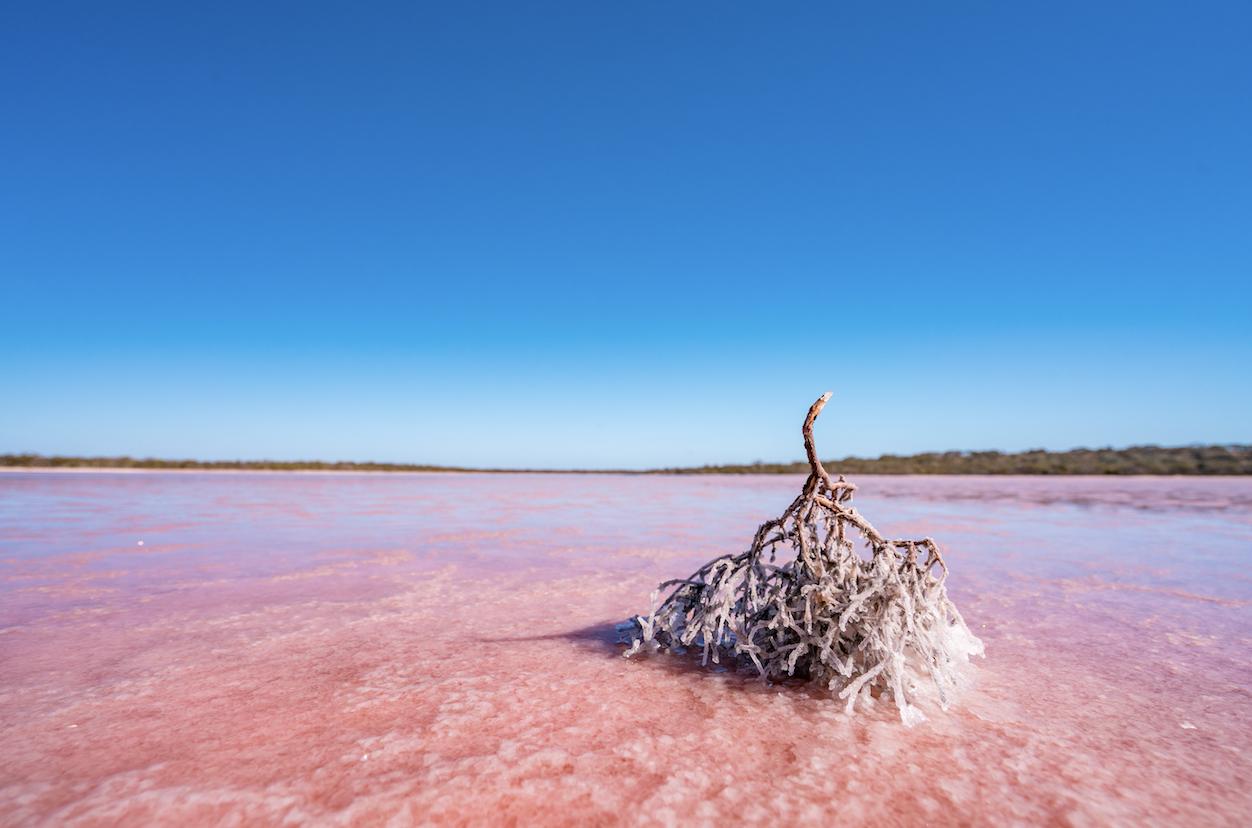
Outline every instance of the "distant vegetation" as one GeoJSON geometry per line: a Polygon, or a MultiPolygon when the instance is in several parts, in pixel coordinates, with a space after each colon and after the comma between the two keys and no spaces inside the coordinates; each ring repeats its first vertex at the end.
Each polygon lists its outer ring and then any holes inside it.
{"type": "MultiPolygon", "coordinates": [[[[934,453],[909,456],[884,455],[876,459],[853,458],[823,461],[829,472],[847,474],[914,474],[1189,475],[1252,475],[1252,445],[1163,448],[1154,446],[1061,452],[1032,451],[1006,455],[995,451],[934,453]]],[[[238,470],[396,472],[516,472],[528,470],[467,468],[390,463],[237,461],[216,462],[120,458],[46,457],[36,454],[0,455],[0,467],[238,470]]],[[[808,474],[808,464],[803,462],[785,464],[726,465],[616,473],[673,474],[808,474]]]]}
{"type": "Polygon", "coordinates": [[[133,459],[129,457],[104,458],[63,457],[59,456],[47,457],[36,454],[0,455],[0,467],[61,468],[169,469],[302,471],[306,470],[335,471],[482,471],[486,470],[407,464],[338,462],[334,463],[318,462],[235,461],[207,462],[188,460],[133,459]]]}
{"type": "MultiPolygon", "coordinates": [[[[995,451],[931,453],[908,456],[884,455],[876,459],[848,458],[822,462],[828,472],[846,474],[931,474],[1036,475],[1245,475],[1252,474],[1252,446],[1220,446],[1168,448],[1145,446],[1124,449],[1078,449],[1066,452],[1031,451],[1017,454],[1003,454],[995,451]]],[[[788,464],[762,464],[662,470],[667,473],[689,474],[808,474],[807,462],[788,464]]]]}

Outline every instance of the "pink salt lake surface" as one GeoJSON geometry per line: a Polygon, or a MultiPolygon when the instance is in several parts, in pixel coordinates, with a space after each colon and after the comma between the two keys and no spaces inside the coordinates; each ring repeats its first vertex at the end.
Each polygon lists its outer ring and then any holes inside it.
{"type": "Polygon", "coordinates": [[[745,674],[672,656],[624,661],[612,624],[647,607],[650,590],[662,579],[686,575],[713,555],[744,550],[758,522],[782,512],[803,482],[795,477],[642,477],[599,475],[444,475],[0,473],[0,823],[7,825],[1014,825],[1248,825],[1252,817],[1252,479],[862,477],[856,505],[886,535],[938,538],[952,571],[949,591],[988,652],[971,670],[977,682],[948,713],[925,707],[927,721],[907,729],[886,698],[849,718],[825,693],[800,683],[761,684],[745,674]]]}

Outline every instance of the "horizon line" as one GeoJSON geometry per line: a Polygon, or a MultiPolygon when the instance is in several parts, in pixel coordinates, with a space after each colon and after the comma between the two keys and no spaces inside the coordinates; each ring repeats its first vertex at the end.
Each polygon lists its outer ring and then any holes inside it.
{"type": "MultiPolygon", "coordinates": [[[[1022,452],[972,451],[925,452],[911,455],[880,454],[877,458],[846,457],[819,461],[835,473],[882,474],[1138,474],[1164,475],[1185,474],[1252,474],[1252,446],[1243,444],[1193,445],[1172,447],[1150,445],[1099,449],[1077,448],[1062,452],[1035,449],[1022,452]]],[[[809,471],[808,461],[743,463],[639,469],[569,469],[477,467],[367,461],[190,460],[136,459],[129,456],[93,457],[25,453],[0,455],[0,470],[77,469],[175,471],[321,471],[387,473],[411,472],[432,473],[642,474],[802,474],[809,471]]]]}

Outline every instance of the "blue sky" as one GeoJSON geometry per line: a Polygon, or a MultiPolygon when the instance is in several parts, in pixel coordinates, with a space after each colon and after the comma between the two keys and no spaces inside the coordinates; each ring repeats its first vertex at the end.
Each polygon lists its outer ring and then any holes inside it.
{"type": "Polygon", "coordinates": [[[839,395],[817,426],[821,455],[1252,442],[1252,288],[1252,7],[1246,3],[764,3],[762,2],[7,4],[0,12],[0,385],[0,452],[248,459],[368,460],[513,467],[630,468],[802,458],[797,428],[809,403],[827,389],[839,395]]]}

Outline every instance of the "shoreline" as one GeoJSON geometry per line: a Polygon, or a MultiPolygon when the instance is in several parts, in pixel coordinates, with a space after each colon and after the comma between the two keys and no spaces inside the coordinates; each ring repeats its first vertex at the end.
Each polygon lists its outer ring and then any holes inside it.
{"type": "MultiPolygon", "coordinates": [[[[1153,445],[1051,452],[1042,449],[1013,453],[986,451],[926,453],[903,456],[884,454],[876,458],[846,457],[821,461],[831,475],[952,476],[1168,476],[1233,477],[1252,476],[1252,445],[1227,444],[1162,447],[1153,445]]],[[[641,469],[479,468],[417,463],[297,460],[203,460],[118,457],[49,456],[30,454],[0,454],[0,469],[61,469],[203,471],[332,472],[344,473],[583,474],[720,476],[807,475],[810,469],[806,462],[666,466],[641,469]]]]}
{"type": "MultiPolygon", "coordinates": [[[[771,478],[806,477],[802,472],[741,472],[714,474],[664,470],[650,471],[612,470],[516,470],[498,469],[478,470],[466,469],[397,471],[379,470],[317,469],[230,469],[62,466],[52,467],[0,466],[0,474],[116,474],[139,475],[149,474],[268,475],[385,476],[427,476],[542,475],[673,477],[700,478],[771,478]]],[[[1156,480],[1161,479],[1196,480],[1245,480],[1252,474],[1102,474],[1080,473],[1063,474],[1045,473],[921,473],[845,472],[849,478],[930,479],[1026,479],[1035,480],[1058,479],[1156,480]]]]}
{"type": "Polygon", "coordinates": [[[404,476],[456,476],[494,474],[644,474],[644,472],[593,472],[559,471],[552,472],[531,470],[512,471],[508,470],[465,470],[461,469],[398,471],[376,470],[316,469],[249,469],[114,467],[66,466],[46,467],[21,466],[0,466],[0,473],[31,474],[45,473],[62,474],[84,473],[89,474],[176,474],[315,475],[381,475],[404,476]]]}

